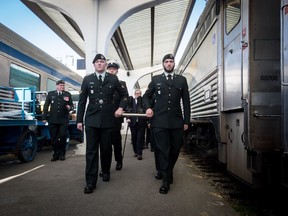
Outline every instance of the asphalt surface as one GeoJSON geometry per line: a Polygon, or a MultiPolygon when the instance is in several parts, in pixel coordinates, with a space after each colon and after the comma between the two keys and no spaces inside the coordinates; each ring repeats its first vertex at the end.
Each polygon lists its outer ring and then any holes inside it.
{"type": "Polygon", "coordinates": [[[85,156],[75,154],[76,145],[70,147],[65,161],[50,162],[51,154],[51,149],[45,149],[37,153],[36,158],[31,162],[23,164],[14,160],[0,160],[0,216],[42,216],[84,216],[88,215],[99,216],[121,215],[126,216],[187,216],[234,216],[238,214],[203,177],[187,156],[181,153],[174,170],[174,182],[170,187],[169,194],[160,194],[159,189],[161,185],[161,181],[155,179],[154,153],[147,149],[143,150],[143,160],[139,160],[133,156],[132,145],[128,142],[126,146],[123,169],[119,171],[115,170],[115,162],[113,157],[110,182],[104,182],[98,177],[97,188],[92,194],[84,194],[83,191],[85,184],[84,174],[85,166],[85,156]]]}

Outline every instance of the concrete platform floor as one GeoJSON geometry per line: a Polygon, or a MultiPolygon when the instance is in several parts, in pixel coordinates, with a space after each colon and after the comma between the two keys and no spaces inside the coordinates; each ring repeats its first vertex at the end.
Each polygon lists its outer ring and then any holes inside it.
{"type": "Polygon", "coordinates": [[[93,194],[84,194],[83,191],[85,184],[84,174],[85,166],[85,156],[81,155],[76,155],[74,148],[67,152],[67,157],[65,161],[50,162],[51,152],[38,154],[37,158],[41,157],[43,163],[34,170],[30,172],[23,174],[28,169],[23,164],[23,171],[21,175],[11,180],[0,183],[0,216],[7,216],[98,216],[116,216],[120,215],[127,216],[222,216],[235,216],[239,214],[229,205],[203,177],[186,155],[181,154],[174,170],[174,183],[171,185],[169,193],[164,195],[159,193],[161,181],[154,179],[155,169],[153,152],[148,149],[143,150],[143,160],[137,160],[133,155],[132,146],[129,141],[126,146],[126,151],[124,157],[124,165],[122,171],[116,171],[114,157],[112,164],[110,182],[102,182],[101,178],[98,179],[97,187],[93,194]]]}

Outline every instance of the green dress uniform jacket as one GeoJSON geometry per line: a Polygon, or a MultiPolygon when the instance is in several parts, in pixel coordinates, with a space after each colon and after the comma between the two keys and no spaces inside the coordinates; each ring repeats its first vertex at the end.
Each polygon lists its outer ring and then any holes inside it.
{"type": "Polygon", "coordinates": [[[189,125],[190,121],[190,101],[188,87],[186,78],[182,76],[174,74],[172,82],[169,86],[169,84],[164,73],[163,74],[154,76],[149,84],[148,88],[143,96],[143,101],[145,110],[152,107],[154,113],[153,117],[150,119],[151,127],[164,128],[170,129],[177,128],[183,128],[183,124],[189,125]],[[182,98],[183,109],[183,113],[182,115],[181,102],[182,98]]]}
{"type": "Polygon", "coordinates": [[[115,111],[113,99],[114,92],[117,91],[121,97],[121,99],[119,103],[119,107],[125,108],[127,103],[128,93],[124,86],[122,85],[117,77],[108,73],[107,72],[104,79],[101,85],[95,73],[89,75],[85,76],[82,84],[81,89],[78,106],[77,119],[77,123],[83,123],[86,125],[87,126],[99,128],[111,128],[115,127],[115,119],[114,115],[115,111]],[[86,110],[85,121],[83,122],[84,118],[85,109],[87,101],[89,101],[88,106],[86,110]]]}
{"type": "Polygon", "coordinates": [[[45,102],[43,110],[42,120],[47,120],[49,123],[54,124],[59,124],[68,123],[69,121],[69,111],[66,107],[67,104],[71,107],[71,111],[73,108],[73,104],[72,99],[70,92],[66,91],[63,91],[61,95],[58,95],[58,94],[57,90],[53,91],[49,91],[47,96],[45,102]],[[65,101],[64,99],[65,97],[69,97],[69,101],[65,101]],[[50,109],[48,112],[49,107],[50,105],[50,109]],[[49,117],[48,115],[49,112],[49,117]]]}

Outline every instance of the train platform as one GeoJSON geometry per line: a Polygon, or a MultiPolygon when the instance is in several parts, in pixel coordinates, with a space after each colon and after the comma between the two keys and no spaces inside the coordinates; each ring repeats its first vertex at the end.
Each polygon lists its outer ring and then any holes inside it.
{"type": "Polygon", "coordinates": [[[5,176],[5,170],[0,166],[0,202],[0,215],[6,216],[65,216],[83,216],[91,215],[98,216],[117,216],[121,215],[130,216],[140,216],[144,215],[157,216],[234,216],[239,215],[229,204],[201,175],[201,174],[185,154],[181,153],[174,170],[174,182],[170,187],[169,194],[160,194],[159,189],[161,185],[161,181],[155,179],[155,175],[154,153],[147,149],[143,150],[143,160],[139,160],[133,156],[132,145],[127,141],[124,157],[123,169],[119,171],[115,170],[115,162],[113,157],[110,182],[104,182],[98,177],[97,188],[92,194],[84,194],[83,191],[85,184],[84,174],[85,166],[85,155],[75,155],[75,147],[70,148],[65,161],[50,162],[51,154],[50,150],[39,152],[35,160],[29,163],[13,165],[16,166],[22,166],[21,174],[15,172],[13,176],[5,176]],[[33,168],[27,169],[33,164],[33,168]]]}

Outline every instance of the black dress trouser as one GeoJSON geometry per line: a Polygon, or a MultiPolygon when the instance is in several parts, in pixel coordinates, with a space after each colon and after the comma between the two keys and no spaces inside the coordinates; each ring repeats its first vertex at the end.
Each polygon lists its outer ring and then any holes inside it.
{"type": "Polygon", "coordinates": [[[112,136],[113,128],[100,128],[85,126],[86,138],[86,170],[85,168],[86,183],[89,184],[96,185],[98,176],[99,164],[99,148],[100,146],[100,150],[101,156],[100,156],[102,172],[107,174],[111,174],[110,173],[112,154],[112,136]]]}
{"type": "Polygon", "coordinates": [[[61,156],[65,156],[66,150],[66,143],[67,133],[68,123],[57,124],[49,123],[49,129],[53,151],[53,156],[54,158],[58,158],[61,156]]]}
{"type": "Polygon", "coordinates": [[[159,170],[158,170],[163,176],[163,182],[169,182],[169,181],[173,176],[173,170],[174,166],[177,161],[180,151],[180,149],[183,143],[183,128],[175,129],[153,128],[152,127],[153,133],[153,139],[156,149],[155,151],[157,152],[155,156],[158,162],[159,170]]]}
{"type": "Polygon", "coordinates": [[[115,128],[113,129],[112,136],[112,142],[114,150],[114,154],[115,160],[116,161],[120,163],[122,163],[122,137],[121,132],[122,122],[116,122],[115,124],[115,128]]]}

